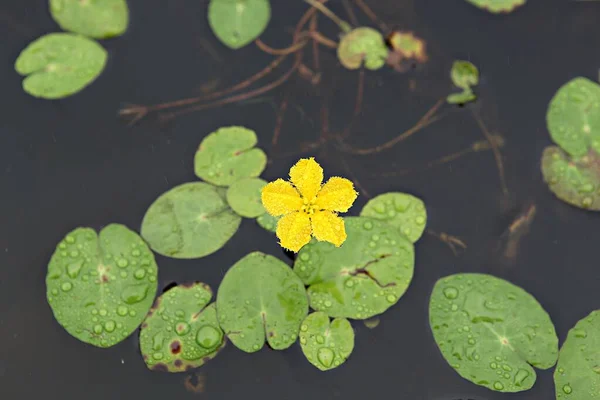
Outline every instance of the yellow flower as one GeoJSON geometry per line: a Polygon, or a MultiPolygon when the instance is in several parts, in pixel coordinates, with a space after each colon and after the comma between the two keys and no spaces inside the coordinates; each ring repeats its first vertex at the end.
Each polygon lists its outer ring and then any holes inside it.
{"type": "Polygon", "coordinates": [[[281,179],[268,183],[262,190],[261,197],[263,205],[269,214],[276,217],[282,216],[277,225],[276,233],[282,247],[297,252],[314,236],[320,241],[332,242],[338,248],[347,238],[343,219],[336,214],[340,212],[347,212],[359,194],[354,190],[353,183],[345,178],[337,177],[332,177],[323,186],[323,168],[312,158],[299,160],[289,171],[290,182],[281,179]]]}

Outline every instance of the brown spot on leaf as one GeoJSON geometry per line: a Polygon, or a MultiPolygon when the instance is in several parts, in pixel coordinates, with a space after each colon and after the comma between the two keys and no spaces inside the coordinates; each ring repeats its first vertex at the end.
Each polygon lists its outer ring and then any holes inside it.
{"type": "Polygon", "coordinates": [[[180,359],[177,359],[174,361],[174,365],[178,368],[180,368],[182,365],[183,364],[181,360],[180,359]]]}
{"type": "MultiPolygon", "coordinates": [[[[141,327],[144,328],[146,328],[148,326],[147,323],[144,322],[141,327]]],[[[153,314],[149,313],[148,316],[152,315],[153,314]]]]}
{"type": "Polygon", "coordinates": [[[102,275],[101,280],[102,283],[105,283],[109,281],[109,279],[107,275],[102,275]]]}
{"type": "Polygon", "coordinates": [[[155,371],[164,372],[168,372],[168,368],[166,364],[162,363],[157,363],[159,364],[155,364],[151,369],[155,371]]]}
{"type": "Polygon", "coordinates": [[[181,345],[179,341],[175,341],[170,344],[171,353],[174,354],[179,354],[181,351],[181,345]]]}

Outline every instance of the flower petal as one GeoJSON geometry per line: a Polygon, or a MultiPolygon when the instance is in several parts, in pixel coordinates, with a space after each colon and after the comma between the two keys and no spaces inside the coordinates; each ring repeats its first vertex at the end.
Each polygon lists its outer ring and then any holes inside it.
{"type": "Polygon", "coordinates": [[[347,212],[357,198],[358,194],[354,189],[353,183],[347,179],[339,177],[332,177],[325,183],[320,191],[317,195],[316,205],[318,209],[342,212],[347,212]]]}
{"type": "Polygon", "coordinates": [[[303,199],[310,201],[316,196],[321,186],[323,179],[323,169],[312,157],[307,159],[300,159],[290,170],[289,174],[291,181],[299,191],[303,199]]]}
{"type": "Polygon", "coordinates": [[[269,183],[263,187],[261,194],[261,198],[263,205],[268,213],[273,216],[278,216],[297,211],[302,207],[303,201],[298,192],[290,183],[282,179],[278,179],[275,181],[269,183]]]}
{"type": "Polygon", "coordinates": [[[279,220],[277,225],[276,234],[280,241],[281,246],[292,251],[297,252],[311,240],[311,225],[309,215],[303,212],[293,212],[293,213],[286,215],[279,220]]]}
{"type": "Polygon", "coordinates": [[[340,217],[333,213],[328,211],[319,211],[312,215],[311,220],[313,234],[318,240],[333,243],[337,248],[346,240],[347,236],[345,229],[344,220],[340,217]]]}

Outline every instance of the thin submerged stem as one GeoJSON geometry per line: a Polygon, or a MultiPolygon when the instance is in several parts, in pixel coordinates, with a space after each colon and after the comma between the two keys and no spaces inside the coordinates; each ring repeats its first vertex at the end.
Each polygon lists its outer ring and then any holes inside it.
{"type": "Polygon", "coordinates": [[[336,23],[343,33],[349,33],[352,29],[351,25],[345,21],[342,20],[323,4],[325,2],[320,2],[313,0],[303,0],[306,2],[312,6],[312,7],[316,8],[335,23],[336,23]]]}

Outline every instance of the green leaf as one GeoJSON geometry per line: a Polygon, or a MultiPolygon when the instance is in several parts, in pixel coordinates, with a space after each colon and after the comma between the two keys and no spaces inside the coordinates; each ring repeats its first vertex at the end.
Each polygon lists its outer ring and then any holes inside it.
{"type": "Polygon", "coordinates": [[[345,217],[345,226],[348,238],[341,247],[337,248],[332,243],[312,241],[301,249],[294,265],[294,271],[308,287],[308,293],[311,307],[332,317],[340,317],[358,319],[366,319],[382,313],[397,302],[407,289],[412,278],[414,269],[414,249],[412,243],[408,240],[393,226],[384,222],[364,217],[345,217]]]}
{"type": "Polygon", "coordinates": [[[378,196],[368,201],[359,215],[385,221],[399,229],[408,239],[414,243],[422,236],[426,225],[427,219],[426,209],[423,201],[416,197],[409,194],[396,192],[389,192],[378,196]]]}
{"type": "Polygon", "coordinates": [[[255,132],[249,129],[239,126],[230,126],[221,128],[205,137],[195,155],[194,165],[196,174],[199,178],[218,186],[229,186],[240,179],[250,177],[258,177],[266,166],[266,154],[260,149],[254,147],[258,141],[255,132]]]}
{"type": "Polygon", "coordinates": [[[476,100],[477,96],[469,89],[465,89],[463,92],[459,93],[454,93],[447,96],[447,102],[450,104],[465,104],[476,100]]]}
{"type": "Polygon", "coordinates": [[[211,0],[208,7],[208,20],[211,28],[216,37],[225,45],[232,49],[238,49],[250,43],[260,36],[266,28],[271,16],[270,2],[267,0],[211,0]]]}
{"type": "Polygon", "coordinates": [[[64,30],[99,39],[109,38],[121,35],[127,30],[129,19],[129,12],[127,4],[125,0],[50,0],[50,11],[53,18],[60,26],[64,30]]]}
{"type": "Polygon", "coordinates": [[[466,0],[470,3],[482,9],[484,9],[492,13],[507,13],[512,11],[516,8],[525,4],[527,0],[466,0]]]}
{"type": "Polygon", "coordinates": [[[600,400],[600,310],[596,310],[578,322],[569,332],[559,354],[557,366],[554,372],[554,377],[557,399],[582,400],[600,400]]]}
{"type": "Polygon", "coordinates": [[[344,35],[342,38],[337,51],[338,59],[344,67],[351,70],[360,68],[364,64],[365,68],[372,70],[376,70],[383,67],[389,52],[382,35],[379,31],[366,27],[359,27],[344,35]]]}
{"type": "Polygon", "coordinates": [[[458,60],[454,62],[451,71],[451,79],[454,85],[462,89],[468,89],[473,86],[477,85],[479,81],[479,72],[476,66],[468,61],[458,60]]]}
{"type": "Polygon", "coordinates": [[[261,195],[261,190],[268,182],[258,178],[246,178],[235,182],[228,188],[226,196],[229,206],[242,217],[255,218],[265,213],[266,211],[262,204],[261,195]]]}
{"type": "Polygon", "coordinates": [[[97,78],[104,68],[107,60],[107,53],[97,42],[78,35],[66,33],[51,33],[37,39],[28,45],[20,54],[15,63],[15,69],[20,75],[27,76],[23,81],[23,90],[34,97],[49,99],[56,99],[69,96],[80,91],[97,78]]]}
{"type": "Polygon", "coordinates": [[[542,156],[541,166],[544,179],[550,189],[558,198],[567,203],[580,208],[597,211],[600,211],[600,199],[599,195],[600,185],[600,157],[596,152],[591,151],[586,155],[579,158],[573,159],[559,148],[555,146],[550,146],[545,149],[542,156]]]}
{"type": "Polygon", "coordinates": [[[463,378],[492,390],[503,392],[517,392],[530,389],[536,381],[536,374],[532,366],[542,369],[548,369],[556,363],[558,351],[558,340],[553,323],[546,312],[533,296],[509,282],[489,275],[470,273],[462,273],[448,276],[437,281],[431,295],[429,307],[429,319],[434,338],[444,358],[463,378]]]}
{"type": "Polygon", "coordinates": [[[546,116],[548,129],[554,142],[572,156],[577,157],[584,156],[590,148],[600,153],[600,86],[596,83],[580,76],[568,82],[559,89],[550,102],[546,116]]]}
{"type": "Polygon", "coordinates": [[[150,369],[168,372],[180,372],[199,367],[216,356],[226,343],[223,332],[218,323],[215,303],[208,305],[212,296],[212,292],[209,286],[203,283],[198,282],[193,284],[181,285],[172,288],[161,295],[156,301],[142,325],[140,333],[140,348],[146,365],[150,369]]]}
{"type": "Polygon", "coordinates": [[[110,347],[120,342],[130,335],[141,323],[152,304],[157,288],[157,267],[153,254],[141,238],[134,232],[120,224],[110,224],[100,231],[99,235],[91,228],[78,228],[69,233],[58,245],[49,263],[46,279],[47,299],[57,321],[75,338],[98,347],[110,347]]]}
{"type": "Polygon", "coordinates": [[[277,224],[279,220],[280,217],[274,217],[267,213],[264,213],[256,219],[257,223],[264,229],[271,232],[275,233],[276,231],[277,224]]]}
{"type": "Polygon", "coordinates": [[[217,191],[215,186],[201,182],[193,182],[180,185],[162,194],[148,209],[142,222],[141,235],[149,244],[152,249],[162,255],[182,259],[200,258],[213,253],[225,245],[238,229],[242,219],[230,209],[226,202],[217,191]]]}
{"type": "Polygon", "coordinates": [[[308,303],[305,288],[300,280],[285,263],[274,257],[260,252],[253,252],[242,258],[228,270],[219,288],[216,301],[220,325],[235,346],[248,353],[256,352],[262,348],[266,340],[272,349],[279,350],[286,349],[295,342],[301,323],[308,311],[308,303]]]}
{"type": "Polygon", "coordinates": [[[302,323],[299,334],[301,347],[304,354],[308,361],[320,370],[324,371],[338,367],[345,362],[352,352],[354,347],[354,332],[351,325],[347,319],[339,318],[334,320],[330,323],[329,317],[324,312],[314,312],[307,316],[302,323]]]}

